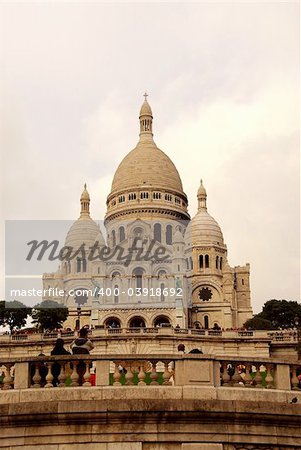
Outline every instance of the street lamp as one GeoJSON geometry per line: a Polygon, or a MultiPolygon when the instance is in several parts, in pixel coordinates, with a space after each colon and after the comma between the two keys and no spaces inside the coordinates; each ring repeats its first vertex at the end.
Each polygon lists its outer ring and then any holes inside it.
{"type": "Polygon", "coordinates": [[[78,307],[77,310],[77,318],[76,329],[79,330],[80,328],[80,321],[81,311],[81,307],[78,307]]]}
{"type": "Polygon", "coordinates": [[[298,359],[300,359],[301,353],[301,330],[299,326],[299,317],[297,316],[295,316],[294,321],[296,326],[297,332],[297,351],[298,359]]]}

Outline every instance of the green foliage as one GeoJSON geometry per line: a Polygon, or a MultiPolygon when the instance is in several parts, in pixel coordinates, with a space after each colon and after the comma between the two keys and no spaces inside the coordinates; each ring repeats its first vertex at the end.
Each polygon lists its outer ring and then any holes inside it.
{"type": "Polygon", "coordinates": [[[31,308],[18,301],[15,300],[10,302],[0,301],[0,325],[7,326],[9,327],[11,332],[16,329],[19,329],[26,324],[26,320],[29,315],[31,315],[31,308]]]}
{"type": "Polygon", "coordinates": [[[249,329],[256,329],[260,330],[267,329],[284,329],[293,328],[297,326],[301,326],[301,306],[298,302],[294,301],[280,300],[273,299],[266,302],[263,307],[262,312],[256,315],[251,319],[246,322],[244,326],[249,329]]]}
{"type": "Polygon", "coordinates": [[[69,313],[68,308],[54,301],[50,300],[46,300],[39,304],[34,307],[32,315],[33,321],[42,331],[47,330],[53,330],[57,328],[62,328],[62,324],[67,318],[69,313]]]}
{"type": "Polygon", "coordinates": [[[271,330],[272,328],[272,326],[271,321],[259,317],[259,314],[253,317],[245,322],[244,327],[249,330],[271,330]]]}
{"type": "Polygon", "coordinates": [[[0,302],[0,326],[3,326],[4,324],[4,316],[5,302],[6,301],[2,300],[0,302]]]}

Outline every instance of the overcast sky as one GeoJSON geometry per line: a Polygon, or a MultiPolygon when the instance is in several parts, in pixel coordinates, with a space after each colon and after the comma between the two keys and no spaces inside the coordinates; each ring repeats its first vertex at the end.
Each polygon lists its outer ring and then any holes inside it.
{"type": "Polygon", "coordinates": [[[55,3],[1,4],[1,73],[1,145],[2,149],[1,208],[3,219],[77,219],[79,212],[79,198],[85,181],[88,185],[93,219],[102,220],[105,213],[105,203],[116,167],[124,156],[136,145],[139,130],[138,114],[143,99],[142,95],[147,89],[154,116],[155,142],[174,162],[181,176],[185,192],[189,198],[189,211],[192,217],[196,212],[196,193],[201,177],[207,190],[209,211],[221,226],[228,249],[229,263],[233,265],[251,264],[252,303],[255,311],[259,311],[265,301],[272,298],[300,301],[299,176],[299,106],[298,102],[299,52],[299,15],[297,3],[161,3],[145,4],[55,3]]]}

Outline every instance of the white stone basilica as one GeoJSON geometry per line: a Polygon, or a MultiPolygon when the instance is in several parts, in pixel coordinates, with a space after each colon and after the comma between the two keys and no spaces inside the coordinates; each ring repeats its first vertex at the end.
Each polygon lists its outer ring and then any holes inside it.
{"type": "Polygon", "coordinates": [[[169,326],[212,328],[240,328],[252,315],[249,280],[250,270],[249,264],[231,268],[227,260],[227,250],[220,227],[207,211],[207,194],[202,182],[198,191],[198,211],[191,221],[187,210],[188,202],[178,171],[168,156],[157,147],[153,139],[152,127],[153,115],[146,98],[140,110],[140,138],[135,148],[127,154],[118,167],[113,179],[111,191],[107,198],[107,212],[105,218],[106,237],[102,234],[100,228],[90,216],[90,197],[85,185],[80,201],[81,205],[80,217],[71,227],[66,237],[65,246],[86,251],[79,251],[77,257],[63,261],[57,272],[43,275],[43,289],[55,288],[64,290],[65,297],[44,297],[64,304],[69,307],[70,314],[65,326],[73,328],[85,325],[119,327],[123,328],[169,326]]]}

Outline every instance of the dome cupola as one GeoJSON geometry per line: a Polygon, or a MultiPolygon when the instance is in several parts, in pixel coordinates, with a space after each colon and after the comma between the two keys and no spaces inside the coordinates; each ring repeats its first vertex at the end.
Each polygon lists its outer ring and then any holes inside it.
{"type": "Polygon", "coordinates": [[[198,210],[197,214],[193,217],[186,231],[185,236],[185,241],[187,246],[213,246],[211,245],[225,247],[223,236],[222,232],[220,227],[216,221],[207,211],[207,194],[201,179],[201,183],[197,193],[198,203],[198,210]]]}
{"type": "Polygon", "coordinates": [[[81,210],[79,219],[74,222],[70,228],[67,234],[65,245],[71,247],[75,250],[79,248],[84,243],[86,251],[89,251],[89,247],[93,246],[94,243],[99,236],[100,230],[98,226],[94,220],[90,216],[90,197],[85,183],[80,200],[81,206],[81,210]]]}
{"type": "Polygon", "coordinates": [[[134,149],[127,154],[119,165],[115,173],[112,184],[111,192],[107,198],[107,207],[106,222],[118,218],[122,218],[133,219],[144,216],[151,217],[172,217],[176,219],[189,219],[187,208],[188,203],[186,194],[184,193],[182,183],[178,172],[174,164],[171,160],[163,151],[158,148],[153,139],[153,118],[152,111],[145,94],[145,99],[140,110],[139,118],[140,124],[140,128],[139,141],[134,149]]]}

